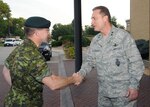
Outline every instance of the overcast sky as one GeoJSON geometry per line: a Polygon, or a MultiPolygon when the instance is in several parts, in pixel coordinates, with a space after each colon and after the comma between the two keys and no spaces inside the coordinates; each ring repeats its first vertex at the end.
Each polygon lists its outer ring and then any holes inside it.
{"type": "MultiPolygon", "coordinates": [[[[74,0],[2,0],[5,2],[10,6],[12,17],[16,17],[16,18],[20,17],[27,18],[31,16],[41,16],[46,18],[52,22],[52,25],[57,24],[55,23],[67,24],[71,23],[74,17],[74,0]]],[[[117,22],[125,26],[126,28],[126,23],[125,21],[130,18],[130,0],[81,0],[82,2],[82,25],[91,25],[91,19],[92,9],[96,6],[102,5],[108,7],[110,11],[111,15],[111,16],[115,16],[117,18],[117,22]]]]}

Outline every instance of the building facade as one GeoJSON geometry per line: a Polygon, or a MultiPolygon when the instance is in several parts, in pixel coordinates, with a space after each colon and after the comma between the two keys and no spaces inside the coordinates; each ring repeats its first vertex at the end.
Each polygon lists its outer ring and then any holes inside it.
{"type": "MultiPolygon", "coordinates": [[[[135,40],[143,39],[146,40],[150,40],[150,0],[130,0],[130,19],[128,20],[126,20],[126,30],[130,32],[135,40]]],[[[150,56],[150,43],[149,45],[149,56],[150,56]]],[[[150,57],[149,57],[149,61],[150,61],[150,57]]]]}
{"type": "Polygon", "coordinates": [[[148,40],[150,39],[150,0],[130,0],[130,20],[128,20],[126,21],[127,25],[127,29],[132,35],[135,40],[139,39],[143,39],[148,40]]]}

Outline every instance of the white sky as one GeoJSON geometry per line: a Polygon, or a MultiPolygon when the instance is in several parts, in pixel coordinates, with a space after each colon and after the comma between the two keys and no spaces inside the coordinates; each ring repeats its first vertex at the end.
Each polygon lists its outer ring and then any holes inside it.
{"type": "MultiPolygon", "coordinates": [[[[66,24],[67,24],[71,23],[74,17],[74,0],[2,0],[5,2],[10,6],[12,17],[16,17],[16,18],[20,17],[27,18],[31,16],[41,16],[46,18],[52,22],[52,26],[57,23],[66,24]]],[[[125,26],[126,28],[126,23],[125,21],[130,18],[130,0],[81,0],[82,2],[82,26],[87,25],[91,25],[91,19],[92,9],[97,6],[102,5],[108,7],[110,11],[111,15],[111,16],[115,16],[117,18],[117,22],[125,26]]]]}

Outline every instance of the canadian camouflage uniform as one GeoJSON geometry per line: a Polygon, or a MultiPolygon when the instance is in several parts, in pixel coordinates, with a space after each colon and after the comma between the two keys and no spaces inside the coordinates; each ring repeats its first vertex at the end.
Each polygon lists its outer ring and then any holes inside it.
{"type": "Polygon", "coordinates": [[[143,74],[144,70],[144,65],[140,54],[136,46],[135,42],[132,38],[130,34],[124,30],[112,26],[112,28],[108,36],[108,38],[104,38],[101,33],[97,34],[93,39],[90,45],[86,58],[83,62],[82,66],[79,72],[80,74],[81,75],[85,77],[87,73],[89,73],[94,66],[97,70],[98,83],[99,87],[98,94],[99,92],[98,103],[99,107],[124,107],[129,104],[129,101],[125,96],[127,92],[128,88],[137,89],[138,89],[139,84],[139,80],[140,80],[143,74]]]}
{"type": "Polygon", "coordinates": [[[44,58],[39,51],[38,48],[31,40],[27,39],[26,39],[23,44],[15,49],[9,56],[6,60],[5,63],[5,65],[10,71],[12,81],[12,85],[8,94],[6,98],[5,99],[5,107],[42,107],[43,102],[42,100],[42,96],[43,86],[42,82],[41,82],[44,77],[52,75],[51,74],[51,73],[46,62],[44,58]]]}

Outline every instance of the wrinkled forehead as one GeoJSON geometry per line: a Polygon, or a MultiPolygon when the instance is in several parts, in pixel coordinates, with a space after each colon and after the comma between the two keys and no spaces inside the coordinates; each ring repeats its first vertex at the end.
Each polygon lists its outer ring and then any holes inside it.
{"type": "Polygon", "coordinates": [[[98,17],[98,16],[102,16],[101,11],[100,9],[95,9],[97,10],[93,10],[93,12],[91,18],[98,17]]]}
{"type": "Polygon", "coordinates": [[[101,16],[102,17],[107,15],[105,13],[100,10],[102,9],[95,9],[94,11],[93,9],[92,17],[94,17],[98,16],[96,17],[101,16]]]}

